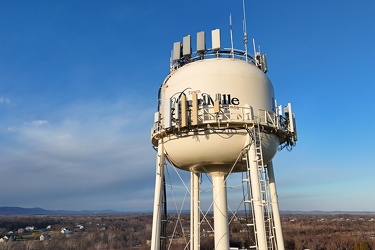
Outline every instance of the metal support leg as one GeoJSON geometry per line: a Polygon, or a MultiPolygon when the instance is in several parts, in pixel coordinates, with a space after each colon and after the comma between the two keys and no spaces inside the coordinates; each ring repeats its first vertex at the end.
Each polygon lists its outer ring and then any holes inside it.
{"type": "Polygon", "coordinates": [[[274,175],[273,165],[272,161],[267,164],[269,179],[269,184],[270,192],[272,207],[274,221],[275,229],[276,239],[278,250],[284,250],[284,242],[282,232],[281,222],[279,210],[277,192],[276,187],[276,183],[274,175]]]}
{"type": "Polygon", "coordinates": [[[155,188],[154,201],[153,218],[152,231],[151,246],[151,250],[160,250],[160,237],[161,229],[160,231],[161,223],[161,219],[162,205],[163,207],[162,200],[163,184],[164,168],[164,164],[165,158],[163,141],[159,140],[158,146],[158,150],[156,162],[156,173],[155,188]]]}

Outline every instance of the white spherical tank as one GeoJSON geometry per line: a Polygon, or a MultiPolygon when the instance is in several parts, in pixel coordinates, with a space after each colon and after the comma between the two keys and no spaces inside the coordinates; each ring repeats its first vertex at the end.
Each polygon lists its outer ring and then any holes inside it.
{"type": "MultiPolygon", "coordinates": [[[[270,81],[263,71],[246,61],[230,58],[210,58],[189,63],[171,73],[167,78],[161,88],[161,103],[160,112],[162,117],[168,116],[165,107],[173,106],[173,99],[176,103],[183,94],[187,100],[190,120],[194,120],[194,105],[199,105],[198,116],[191,126],[187,125],[188,128],[175,130],[176,132],[165,133],[163,139],[165,150],[170,161],[177,167],[185,170],[197,172],[214,172],[245,171],[245,165],[241,163],[241,152],[249,143],[247,126],[252,124],[258,118],[261,111],[275,112],[273,87],[270,81]],[[220,106],[220,111],[215,106],[218,102],[220,106]],[[237,162],[235,168],[232,166],[237,162]],[[193,103],[196,98],[196,104],[193,103]]],[[[261,132],[261,137],[263,158],[264,164],[268,163],[274,156],[280,143],[278,138],[275,134],[261,132]]],[[[178,110],[182,107],[176,107],[175,116],[179,117],[178,110]]],[[[260,119],[260,124],[266,123],[260,119]]]]}

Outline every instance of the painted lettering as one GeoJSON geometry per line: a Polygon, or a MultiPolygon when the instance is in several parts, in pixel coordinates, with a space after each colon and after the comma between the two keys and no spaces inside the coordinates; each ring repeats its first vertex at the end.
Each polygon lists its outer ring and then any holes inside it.
{"type": "Polygon", "coordinates": [[[214,105],[214,102],[211,96],[207,94],[202,94],[202,100],[203,100],[202,104],[205,105],[214,105]]]}
{"type": "Polygon", "coordinates": [[[191,95],[195,93],[198,94],[202,92],[199,90],[194,90],[192,91],[188,91],[188,94],[191,95]]]}
{"type": "MultiPolygon", "coordinates": [[[[239,99],[236,97],[231,98],[231,94],[221,94],[220,97],[219,103],[222,105],[226,106],[229,105],[239,105],[240,103],[239,99]]],[[[214,105],[214,99],[208,94],[205,93],[201,95],[201,97],[200,104],[205,105],[214,105]]]]}
{"type": "Polygon", "coordinates": [[[241,103],[240,102],[239,98],[235,97],[231,97],[233,96],[230,94],[220,94],[218,93],[212,96],[206,93],[202,93],[201,90],[192,90],[187,92],[189,95],[196,94],[201,94],[200,98],[198,98],[198,101],[199,105],[210,106],[212,105],[213,107],[215,100],[215,98],[219,98],[219,103],[223,106],[228,106],[230,105],[237,106],[241,103]]]}
{"type": "Polygon", "coordinates": [[[239,105],[239,103],[240,103],[238,98],[234,97],[236,98],[231,99],[231,104],[234,105],[239,105]]]}

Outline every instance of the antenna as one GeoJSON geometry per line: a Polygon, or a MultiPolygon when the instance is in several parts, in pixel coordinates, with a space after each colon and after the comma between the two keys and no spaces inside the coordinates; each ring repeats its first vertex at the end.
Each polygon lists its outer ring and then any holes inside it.
{"type": "Polygon", "coordinates": [[[252,41],[253,45],[254,57],[255,59],[256,53],[256,49],[255,40],[253,37],[252,41]]]}
{"type": "Polygon", "coordinates": [[[244,17],[243,24],[244,39],[244,43],[245,51],[246,61],[248,61],[247,54],[248,56],[247,45],[248,41],[247,37],[246,20],[246,15],[245,2],[244,0],[242,1],[243,9],[243,19],[244,17]]]}
{"type": "Polygon", "coordinates": [[[229,18],[230,20],[230,31],[231,47],[231,53],[234,58],[234,49],[233,38],[232,23],[232,18],[231,13],[229,18]]]}

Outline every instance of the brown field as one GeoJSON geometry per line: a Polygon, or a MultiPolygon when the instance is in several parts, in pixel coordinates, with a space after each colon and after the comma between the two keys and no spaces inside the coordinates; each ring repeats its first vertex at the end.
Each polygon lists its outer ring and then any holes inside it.
{"type": "MultiPolygon", "coordinates": [[[[15,249],[19,250],[46,249],[63,250],[101,249],[136,249],[141,250],[150,248],[148,244],[151,237],[151,228],[152,216],[148,214],[117,214],[115,215],[97,215],[31,216],[12,216],[0,217],[0,237],[8,236],[9,240],[0,243],[0,250],[4,249],[11,250],[15,249]],[[72,230],[73,234],[64,234],[60,232],[63,227],[72,230]],[[23,230],[28,226],[35,226],[34,230],[27,231],[23,230]],[[44,241],[39,241],[42,234],[46,236],[44,241]],[[13,231],[13,237],[9,232],[13,231]]],[[[282,221],[284,240],[286,249],[293,249],[300,250],[304,249],[329,250],[334,249],[356,250],[375,249],[375,215],[350,215],[346,214],[326,215],[299,215],[282,215],[282,221]]],[[[185,214],[180,217],[171,214],[168,219],[167,230],[168,240],[167,245],[171,244],[170,249],[183,249],[189,239],[189,215],[185,214]],[[174,230],[174,236],[171,235],[174,230]]],[[[240,219],[231,224],[230,228],[231,234],[231,246],[244,247],[251,243],[243,224],[240,219]]],[[[208,223],[202,223],[201,250],[213,249],[213,234],[208,223]]]]}

